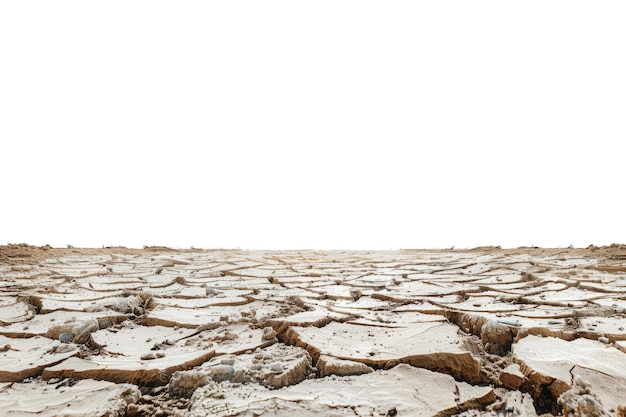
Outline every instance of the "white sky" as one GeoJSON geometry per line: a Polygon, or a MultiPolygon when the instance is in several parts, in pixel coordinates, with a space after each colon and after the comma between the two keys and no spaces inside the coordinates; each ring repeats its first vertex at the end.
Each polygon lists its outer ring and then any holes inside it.
{"type": "Polygon", "coordinates": [[[103,245],[197,247],[368,249],[458,247],[486,245],[562,247],[626,242],[624,148],[626,129],[626,3],[622,1],[310,1],[5,1],[0,3],[0,242],[99,247],[103,245]]]}

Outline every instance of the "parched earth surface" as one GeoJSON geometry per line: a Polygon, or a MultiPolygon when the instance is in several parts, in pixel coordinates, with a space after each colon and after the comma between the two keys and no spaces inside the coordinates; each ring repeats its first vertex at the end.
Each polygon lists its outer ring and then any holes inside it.
{"type": "Polygon", "coordinates": [[[172,250],[164,247],[81,249],[12,245],[0,247],[0,415],[13,416],[443,416],[533,416],[537,415],[626,416],[626,246],[590,247],[586,249],[480,248],[470,250],[310,251],[172,250]]]}

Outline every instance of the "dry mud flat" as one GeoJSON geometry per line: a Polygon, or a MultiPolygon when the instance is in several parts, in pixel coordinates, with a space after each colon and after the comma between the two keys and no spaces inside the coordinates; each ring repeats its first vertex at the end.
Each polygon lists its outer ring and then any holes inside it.
{"type": "Polygon", "coordinates": [[[339,251],[213,251],[154,248],[59,249],[14,245],[0,247],[0,415],[15,416],[388,416],[532,416],[537,415],[626,416],[626,246],[581,249],[481,248],[471,250],[339,251]]]}

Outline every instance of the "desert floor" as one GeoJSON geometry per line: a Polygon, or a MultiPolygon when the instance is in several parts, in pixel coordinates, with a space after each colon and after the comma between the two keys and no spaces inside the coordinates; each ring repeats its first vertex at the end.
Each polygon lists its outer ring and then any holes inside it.
{"type": "Polygon", "coordinates": [[[490,247],[468,250],[304,251],[174,250],[162,247],[81,249],[12,245],[0,247],[0,416],[405,416],[531,416],[545,414],[587,416],[626,416],[626,245],[580,249],[523,248],[508,250],[490,247]]]}

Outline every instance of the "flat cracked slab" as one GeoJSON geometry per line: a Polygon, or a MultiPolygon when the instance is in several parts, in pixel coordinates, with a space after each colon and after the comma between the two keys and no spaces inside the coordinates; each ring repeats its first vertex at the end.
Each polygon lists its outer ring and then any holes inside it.
{"type": "Polygon", "coordinates": [[[43,337],[36,337],[25,339],[13,339],[0,335],[0,382],[18,382],[27,378],[40,375],[43,369],[67,359],[72,356],[78,354],[78,349],[75,345],[64,344],[58,341],[43,337]]]}
{"type": "Polygon", "coordinates": [[[525,383],[528,389],[537,396],[546,388],[554,398],[559,399],[565,392],[572,389],[577,379],[591,392],[595,394],[606,410],[615,409],[626,404],[626,355],[617,349],[604,343],[585,339],[578,339],[570,341],[549,337],[528,336],[513,345],[512,352],[522,371],[529,380],[525,383]]]}
{"type": "Polygon", "coordinates": [[[434,370],[445,371],[459,379],[477,382],[480,374],[480,361],[467,350],[462,348],[462,340],[457,327],[446,323],[430,322],[414,324],[406,327],[383,327],[368,325],[332,322],[322,328],[308,327],[292,327],[287,336],[288,342],[308,350],[315,361],[321,354],[341,359],[351,360],[382,368],[388,368],[399,363],[407,363],[414,366],[434,370]]]}
{"type": "Polygon", "coordinates": [[[393,415],[428,416],[449,415],[462,410],[470,404],[486,404],[496,399],[491,387],[476,387],[463,382],[458,382],[448,375],[438,373],[405,365],[399,365],[390,370],[373,372],[365,375],[351,377],[310,380],[276,391],[250,385],[237,386],[211,383],[197,390],[191,400],[191,409],[187,417],[214,416],[238,416],[251,415],[264,416],[321,415],[328,416],[351,415],[393,415]]]}
{"type": "MultiPolygon", "coordinates": [[[[0,335],[7,336],[13,338],[29,338],[35,336],[44,336],[57,339],[61,333],[72,332],[75,328],[78,330],[86,324],[95,322],[94,326],[86,326],[93,331],[110,326],[115,323],[124,321],[129,317],[114,311],[109,310],[102,312],[86,312],[64,311],[56,311],[44,314],[37,314],[30,320],[0,327],[0,335]]],[[[88,333],[84,336],[88,337],[88,333]]]]}
{"type": "Polygon", "coordinates": [[[151,360],[139,360],[135,358],[117,358],[96,356],[85,359],[72,357],[59,364],[45,368],[41,374],[43,379],[61,378],[105,380],[119,383],[127,382],[139,385],[151,386],[167,383],[173,372],[185,369],[189,369],[203,363],[215,355],[213,350],[182,353],[160,358],[156,357],[151,360]]]}
{"type": "Polygon", "coordinates": [[[0,247],[0,415],[186,416],[214,415],[397,415],[478,416],[577,413],[593,404],[596,415],[626,416],[626,300],[626,245],[584,249],[480,248],[469,250],[312,251],[175,250],[161,247],[146,248],[60,249],[13,245],[0,247]]]}
{"type": "Polygon", "coordinates": [[[129,405],[137,402],[141,394],[136,386],[125,384],[116,384],[108,382],[90,380],[89,379],[72,382],[68,380],[52,384],[42,382],[12,383],[0,388],[0,409],[6,417],[25,417],[30,416],[53,417],[87,416],[92,417],[121,417],[126,415],[126,411],[129,405]]]}

